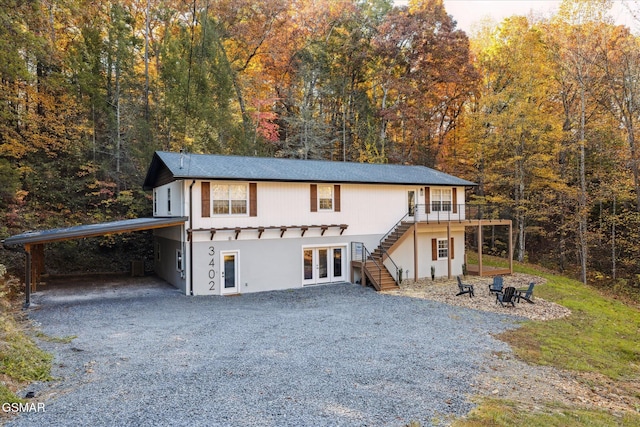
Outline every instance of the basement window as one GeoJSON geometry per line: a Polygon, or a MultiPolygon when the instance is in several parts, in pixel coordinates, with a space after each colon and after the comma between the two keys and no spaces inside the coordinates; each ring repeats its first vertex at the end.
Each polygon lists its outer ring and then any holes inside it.
{"type": "Polygon", "coordinates": [[[183,260],[182,251],[180,250],[176,250],[176,268],[178,272],[181,272],[183,269],[183,260]]]}
{"type": "Polygon", "coordinates": [[[437,243],[438,259],[447,259],[449,255],[449,249],[448,240],[446,239],[438,239],[437,243]]]}

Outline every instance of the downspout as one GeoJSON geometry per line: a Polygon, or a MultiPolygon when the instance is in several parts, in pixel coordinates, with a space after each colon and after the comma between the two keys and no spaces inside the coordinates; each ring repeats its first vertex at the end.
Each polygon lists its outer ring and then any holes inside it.
{"type": "Polygon", "coordinates": [[[197,180],[193,180],[189,187],[189,229],[188,233],[189,247],[189,285],[188,283],[189,291],[189,295],[193,296],[193,235],[193,213],[192,190],[197,180]]]}

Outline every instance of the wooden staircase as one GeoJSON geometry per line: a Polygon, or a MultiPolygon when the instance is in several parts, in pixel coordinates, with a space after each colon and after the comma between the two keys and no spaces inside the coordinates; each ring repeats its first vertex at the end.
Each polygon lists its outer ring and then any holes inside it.
{"type": "Polygon", "coordinates": [[[413,223],[407,222],[400,222],[384,239],[379,247],[374,250],[367,259],[363,267],[363,271],[372,286],[378,291],[390,290],[399,288],[395,278],[388,270],[382,262],[389,256],[387,252],[413,225],[413,223]]]}
{"type": "Polygon", "coordinates": [[[368,281],[377,291],[381,291],[394,289],[398,289],[399,287],[394,278],[389,272],[385,266],[381,264],[381,260],[374,260],[370,258],[365,262],[363,270],[368,281]]]}
{"type": "Polygon", "coordinates": [[[387,234],[386,238],[382,242],[380,246],[373,251],[372,255],[375,259],[386,257],[388,252],[393,245],[414,225],[410,222],[400,222],[394,230],[387,234]]]}

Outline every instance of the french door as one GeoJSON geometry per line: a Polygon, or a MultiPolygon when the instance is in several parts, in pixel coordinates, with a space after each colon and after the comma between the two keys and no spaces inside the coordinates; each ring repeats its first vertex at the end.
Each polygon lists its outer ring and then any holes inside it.
{"type": "Polygon", "coordinates": [[[345,281],[345,257],[346,247],[325,247],[303,248],[303,285],[345,281]]]}

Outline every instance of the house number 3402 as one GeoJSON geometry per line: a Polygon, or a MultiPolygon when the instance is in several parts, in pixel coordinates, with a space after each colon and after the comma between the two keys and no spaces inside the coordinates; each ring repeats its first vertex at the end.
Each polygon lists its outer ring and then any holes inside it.
{"type": "Polygon", "coordinates": [[[215,267],[215,249],[212,245],[211,247],[210,245],[208,254],[210,259],[208,264],[209,266],[208,274],[210,290],[212,291],[215,290],[215,274],[216,276],[215,267]]]}

